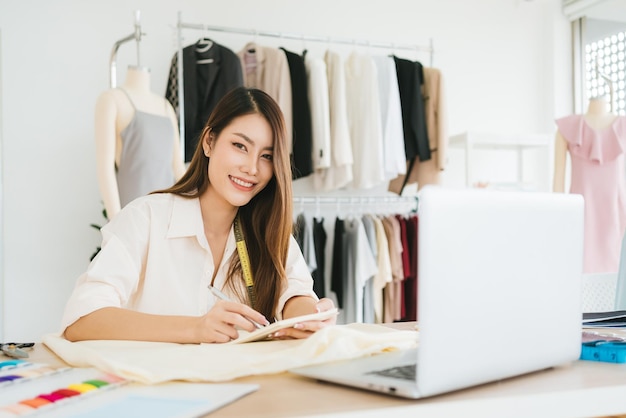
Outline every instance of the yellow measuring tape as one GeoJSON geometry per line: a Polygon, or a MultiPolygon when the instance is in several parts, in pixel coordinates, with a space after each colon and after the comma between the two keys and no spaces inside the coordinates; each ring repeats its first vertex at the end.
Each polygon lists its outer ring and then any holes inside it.
{"type": "Polygon", "coordinates": [[[252,308],[255,308],[256,304],[256,296],[254,288],[254,283],[247,248],[240,223],[239,214],[237,214],[234,223],[234,230],[236,241],[236,245],[242,268],[243,274],[252,308]]]}

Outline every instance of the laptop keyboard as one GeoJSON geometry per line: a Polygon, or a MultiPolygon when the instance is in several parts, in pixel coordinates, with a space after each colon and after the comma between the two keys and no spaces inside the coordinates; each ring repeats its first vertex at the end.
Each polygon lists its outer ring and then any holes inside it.
{"type": "Polygon", "coordinates": [[[381,376],[402,379],[405,380],[415,380],[416,376],[416,364],[410,364],[412,365],[400,366],[395,367],[374,371],[366,373],[368,374],[379,375],[381,376]]]}

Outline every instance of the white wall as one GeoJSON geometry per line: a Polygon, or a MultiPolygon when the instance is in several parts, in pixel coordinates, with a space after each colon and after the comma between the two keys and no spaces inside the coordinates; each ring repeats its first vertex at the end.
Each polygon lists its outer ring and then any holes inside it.
{"type": "MultiPolygon", "coordinates": [[[[113,42],[133,32],[133,10],[141,10],[143,28],[147,35],[141,44],[142,64],[152,68],[153,90],[164,93],[170,57],[175,53],[175,28],[178,9],[186,22],[401,43],[426,44],[432,37],[436,51],[434,65],[442,70],[446,78],[450,134],[471,130],[513,133],[552,133],[554,116],[572,107],[566,80],[571,79],[569,26],[560,12],[560,0],[397,0],[375,1],[351,0],[272,0],[188,1],[112,0],[98,2],[75,0],[0,0],[2,129],[3,230],[1,278],[5,278],[0,337],[12,340],[38,340],[43,333],[56,331],[65,301],[99,242],[99,234],[88,224],[103,222],[95,172],[93,110],[96,96],[108,87],[108,62],[113,42]]],[[[237,51],[250,40],[248,36],[212,33],[211,38],[237,51]]],[[[133,44],[128,44],[119,49],[119,82],[123,81],[126,65],[135,63],[133,44]]],[[[300,51],[303,42],[264,38],[257,41],[300,51]]],[[[193,42],[203,33],[185,30],[185,45],[193,42]]],[[[313,53],[322,52],[327,45],[308,42],[305,46],[313,53]]],[[[429,64],[427,55],[397,53],[429,64]]],[[[454,182],[459,170],[453,164],[446,181],[454,182]]]]}

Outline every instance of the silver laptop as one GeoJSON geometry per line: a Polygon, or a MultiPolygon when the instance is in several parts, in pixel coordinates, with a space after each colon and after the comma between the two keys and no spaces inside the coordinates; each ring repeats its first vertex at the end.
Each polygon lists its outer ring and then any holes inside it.
{"type": "Polygon", "coordinates": [[[474,189],[448,189],[431,186],[420,191],[418,241],[418,306],[419,348],[291,370],[297,374],[320,380],[411,398],[427,397],[548,368],[578,359],[581,348],[581,284],[583,249],[583,199],[580,195],[474,189]]]}

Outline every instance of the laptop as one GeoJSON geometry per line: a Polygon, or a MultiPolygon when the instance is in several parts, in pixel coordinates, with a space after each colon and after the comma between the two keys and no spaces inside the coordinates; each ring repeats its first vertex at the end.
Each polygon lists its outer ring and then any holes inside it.
{"type": "Polygon", "coordinates": [[[419,194],[418,261],[418,312],[419,342],[418,349],[379,354],[351,360],[298,368],[290,372],[315,379],[414,399],[432,396],[549,368],[578,360],[581,350],[581,283],[583,252],[583,200],[581,195],[480,189],[450,189],[426,185],[419,194]]]}

